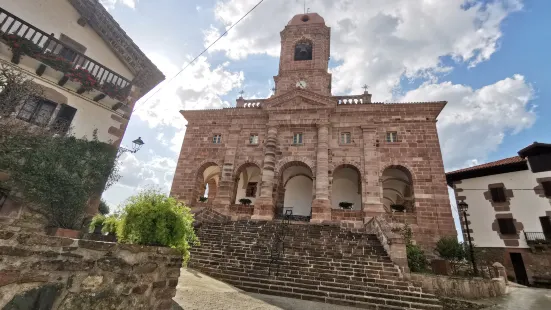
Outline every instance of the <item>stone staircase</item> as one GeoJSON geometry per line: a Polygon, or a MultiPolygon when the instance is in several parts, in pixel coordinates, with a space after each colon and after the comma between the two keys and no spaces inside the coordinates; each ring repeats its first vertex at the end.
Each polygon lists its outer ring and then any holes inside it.
{"type": "Polygon", "coordinates": [[[202,245],[192,249],[189,266],[219,280],[226,282],[246,291],[369,309],[442,309],[440,302],[434,295],[422,293],[421,289],[402,279],[400,271],[391,261],[375,235],[345,231],[338,226],[329,225],[293,224],[287,226],[284,242],[284,251],[278,262],[280,266],[275,266],[270,256],[274,241],[281,228],[280,222],[252,221],[239,221],[223,223],[203,223],[197,232],[202,245]]]}

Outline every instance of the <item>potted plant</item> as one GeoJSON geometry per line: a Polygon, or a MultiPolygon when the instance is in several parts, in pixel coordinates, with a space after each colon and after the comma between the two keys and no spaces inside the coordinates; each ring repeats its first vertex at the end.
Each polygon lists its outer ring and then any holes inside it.
{"type": "Polygon", "coordinates": [[[208,197],[201,196],[200,198],[199,196],[199,201],[203,203],[207,202],[208,201],[208,197]]]}
{"type": "Polygon", "coordinates": [[[73,63],[60,55],[49,52],[46,53],[37,55],[37,59],[39,60],[46,65],[47,65],[53,69],[62,72],[68,72],[72,69],[73,63]]]}
{"type": "Polygon", "coordinates": [[[246,198],[241,198],[243,199],[239,199],[239,202],[243,205],[247,205],[247,206],[251,204],[253,202],[250,199],[246,198]]]}
{"type": "Polygon", "coordinates": [[[405,212],[406,207],[404,205],[398,204],[394,204],[390,205],[390,206],[393,211],[401,212],[405,212]]]}
{"type": "Polygon", "coordinates": [[[81,94],[92,89],[97,86],[97,81],[93,75],[87,70],[83,68],[73,68],[66,74],[67,78],[73,81],[80,83],[81,87],[77,91],[78,94],[81,94]]]}
{"type": "Polygon", "coordinates": [[[352,209],[353,205],[354,204],[350,202],[346,202],[344,201],[339,203],[339,207],[344,210],[348,210],[352,209]]]}
{"type": "Polygon", "coordinates": [[[19,64],[22,55],[27,55],[33,57],[41,53],[42,49],[39,45],[35,43],[31,40],[20,36],[15,34],[8,34],[3,36],[13,53],[11,61],[16,64],[19,64]]]}
{"type": "Polygon", "coordinates": [[[106,218],[103,214],[96,214],[92,219],[89,226],[89,232],[91,233],[98,234],[102,234],[103,225],[104,225],[106,218]]]}
{"type": "Polygon", "coordinates": [[[120,86],[110,82],[104,82],[100,87],[100,91],[112,98],[121,101],[126,101],[127,94],[128,92],[128,88],[126,87],[120,87],[120,86]]]}

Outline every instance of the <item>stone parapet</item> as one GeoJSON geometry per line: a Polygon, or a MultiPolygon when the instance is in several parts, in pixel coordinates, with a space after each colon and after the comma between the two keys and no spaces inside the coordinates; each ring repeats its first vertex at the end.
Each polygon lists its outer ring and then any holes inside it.
{"type": "Polygon", "coordinates": [[[402,236],[393,232],[391,226],[382,215],[377,217],[373,218],[366,224],[366,230],[371,233],[376,235],[378,239],[388,254],[393,263],[397,265],[403,272],[408,272],[409,270],[407,258],[406,245],[402,236]]]}
{"type": "Polygon", "coordinates": [[[66,310],[73,309],[172,309],[172,298],[175,294],[182,263],[182,255],[177,251],[170,248],[152,247],[56,237],[37,234],[0,230],[0,309],[19,309],[18,304],[40,305],[40,309],[66,310]]]}
{"type": "Polygon", "coordinates": [[[431,293],[439,296],[459,298],[470,299],[479,299],[503,296],[507,293],[506,279],[502,278],[487,279],[479,278],[454,277],[441,275],[435,275],[415,273],[411,273],[409,276],[411,281],[416,285],[422,287],[424,292],[431,293]]]}

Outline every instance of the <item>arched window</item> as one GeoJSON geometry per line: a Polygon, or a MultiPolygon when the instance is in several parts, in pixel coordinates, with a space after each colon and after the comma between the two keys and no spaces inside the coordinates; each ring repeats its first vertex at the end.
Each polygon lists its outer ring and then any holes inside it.
{"type": "Polygon", "coordinates": [[[309,42],[300,42],[296,44],[295,49],[295,54],[294,59],[295,61],[312,60],[312,44],[309,42]]]}

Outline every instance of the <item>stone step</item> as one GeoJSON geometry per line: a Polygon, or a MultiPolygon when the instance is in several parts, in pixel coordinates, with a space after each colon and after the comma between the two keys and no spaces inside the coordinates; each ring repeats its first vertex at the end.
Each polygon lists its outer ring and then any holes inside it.
{"type": "MultiPolygon", "coordinates": [[[[302,261],[314,261],[319,264],[337,262],[337,261],[342,264],[359,265],[377,265],[385,267],[395,267],[388,256],[375,255],[369,256],[373,258],[362,256],[345,258],[338,256],[340,255],[311,256],[306,253],[302,253],[294,251],[286,251],[284,253],[286,258],[290,259],[295,258],[302,261]]],[[[247,249],[241,249],[237,247],[231,248],[209,243],[206,243],[201,246],[192,248],[191,253],[207,252],[214,255],[231,256],[241,257],[243,258],[261,256],[269,257],[270,253],[271,247],[263,247],[257,250],[247,249]]]]}
{"type": "MultiPolygon", "coordinates": [[[[280,266],[279,271],[275,265],[272,269],[272,273],[278,272],[279,276],[298,279],[294,282],[298,282],[300,278],[307,283],[315,282],[334,283],[342,283],[354,285],[374,287],[382,289],[404,290],[406,291],[413,290],[420,293],[421,289],[413,286],[408,282],[398,279],[376,279],[364,277],[351,277],[337,276],[333,274],[322,273],[294,272],[288,272],[280,266]]],[[[251,269],[234,266],[221,265],[216,261],[194,261],[190,260],[189,267],[198,269],[205,268],[211,270],[219,270],[223,273],[240,277],[249,277],[252,275],[259,278],[268,278],[269,268],[255,269],[251,269]]]]}
{"type": "MultiPolygon", "coordinates": [[[[233,277],[229,275],[214,272],[212,275],[225,282],[247,291],[251,288],[260,289],[266,291],[265,294],[285,296],[295,298],[302,298],[295,295],[305,295],[316,296],[322,298],[329,298],[346,300],[351,302],[350,305],[355,306],[356,302],[365,303],[368,305],[376,305],[383,308],[372,308],[375,309],[388,309],[383,306],[400,307],[397,309],[442,309],[438,300],[431,295],[412,295],[408,295],[413,292],[403,291],[397,291],[393,294],[346,288],[340,288],[336,287],[331,283],[324,283],[327,285],[321,285],[305,284],[297,282],[279,280],[283,277],[274,277],[265,279],[257,277],[233,277]],[[294,296],[285,295],[291,292],[294,296]]],[[[200,270],[205,273],[210,274],[209,270],[200,270]]],[[[320,301],[331,303],[326,299],[320,301]]]]}
{"type": "MultiPolygon", "coordinates": [[[[300,271],[304,270],[305,271],[314,270],[319,272],[328,273],[334,272],[339,275],[347,275],[356,276],[365,275],[378,278],[385,277],[400,277],[397,268],[387,268],[386,270],[381,267],[365,265],[359,265],[355,268],[349,267],[320,265],[315,263],[307,263],[296,261],[294,262],[289,260],[284,255],[280,261],[280,266],[283,268],[291,268],[300,271]]],[[[192,259],[197,261],[206,260],[216,260],[222,262],[231,264],[232,262],[242,266],[248,266],[249,268],[269,266],[271,260],[268,256],[264,258],[258,256],[249,258],[244,258],[241,260],[224,258],[222,255],[214,255],[210,252],[199,252],[195,251],[191,254],[192,259]]]]}

